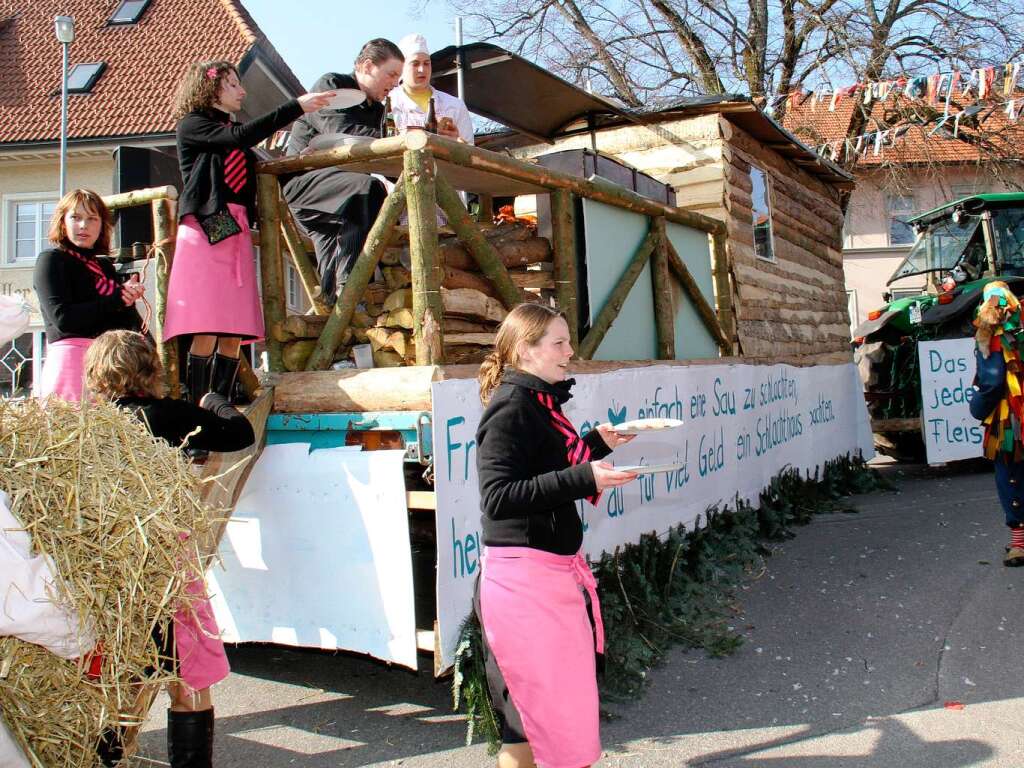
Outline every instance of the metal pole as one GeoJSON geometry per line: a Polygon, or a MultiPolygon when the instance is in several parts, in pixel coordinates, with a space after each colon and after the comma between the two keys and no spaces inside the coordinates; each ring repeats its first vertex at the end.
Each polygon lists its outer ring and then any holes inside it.
{"type": "MultiPolygon", "coordinates": [[[[464,84],[463,61],[461,50],[458,50],[456,56],[457,94],[459,99],[464,100],[464,84]]],[[[462,16],[455,16],[455,42],[458,49],[462,49],[463,41],[462,16]]]]}
{"type": "Polygon", "coordinates": [[[66,191],[67,161],[68,106],[68,69],[69,43],[62,43],[63,54],[62,71],[61,127],[60,146],[60,170],[59,195],[62,199],[66,191]]]}

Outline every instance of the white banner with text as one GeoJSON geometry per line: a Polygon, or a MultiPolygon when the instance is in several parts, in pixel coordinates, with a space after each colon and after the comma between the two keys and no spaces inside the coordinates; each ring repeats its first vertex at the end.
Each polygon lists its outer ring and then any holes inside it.
{"type": "MultiPolygon", "coordinates": [[[[875,454],[859,376],[853,364],[801,368],[785,365],[654,365],[577,375],[572,398],[563,408],[582,435],[601,422],[619,423],[639,418],[671,418],[684,420],[682,428],[641,435],[607,459],[618,465],[678,463],[677,471],[640,476],[636,482],[603,494],[596,508],[583,500],[577,503],[584,521],[584,550],[592,560],[651,531],[664,532],[678,524],[692,525],[710,506],[732,504],[737,497],[753,502],[772,477],[788,466],[810,473],[828,460],[859,451],[867,459],[875,454]]],[[[433,433],[437,534],[437,601],[442,669],[452,664],[460,624],[469,611],[482,548],[474,434],[483,411],[475,379],[441,381],[433,384],[433,433]]]]}

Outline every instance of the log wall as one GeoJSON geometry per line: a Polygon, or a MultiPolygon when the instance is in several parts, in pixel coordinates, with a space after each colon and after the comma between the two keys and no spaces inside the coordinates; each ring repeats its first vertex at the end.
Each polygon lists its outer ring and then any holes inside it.
{"type": "Polygon", "coordinates": [[[744,357],[755,361],[795,355],[816,364],[851,360],[848,316],[841,248],[843,219],[836,189],[818,180],[721,116],[719,120],[722,141],[723,201],[727,231],[726,245],[735,295],[738,340],[744,357]],[[750,165],[758,166],[769,177],[774,261],[757,258],[754,253],[750,165]]]}

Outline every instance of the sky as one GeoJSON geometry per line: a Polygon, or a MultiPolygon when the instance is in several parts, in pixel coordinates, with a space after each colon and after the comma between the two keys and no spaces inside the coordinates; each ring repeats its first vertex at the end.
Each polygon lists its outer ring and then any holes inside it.
{"type": "Polygon", "coordinates": [[[309,88],[325,72],[351,72],[356,54],[364,42],[375,37],[385,37],[397,43],[403,36],[411,32],[420,32],[426,37],[431,50],[435,51],[454,43],[454,16],[443,0],[428,0],[425,13],[419,13],[423,0],[333,0],[241,0],[244,6],[305,87],[309,88]]]}

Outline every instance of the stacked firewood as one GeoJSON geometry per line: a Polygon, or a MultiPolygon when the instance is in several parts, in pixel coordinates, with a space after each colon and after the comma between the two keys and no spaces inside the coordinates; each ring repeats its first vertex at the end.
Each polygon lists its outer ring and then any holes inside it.
{"type": "MultiPolygon", "coordinates": [[[[370,283],[335,356],[336,360],[351,359],[353,345],[371,344],[374,367],[391,367],[415,364],[416,352],[413,337],[413,294],[407,234],[400,229],[395,239],[383,254],[379,271],[384,280],[370,283]]],[[[439,244],[444,310],[445,361],[449,363],[480,362],[493,346],[497,327],[507,312],[490,281],[481,273],[471,254],[457,238],[442,233],[439,244]]],[[[505,265],[514,284],[520,289],[523,301],[550,301],[554,296],[551,245],[546,238],[538,237],[532,227],[522,222],[500,224],[482,231],[505,265]]],[[[277,337],[284,342],[284,361],[287,370],[303,370],[326,321],[325,317],[306,315],[287,317],[277,337]]]]}

